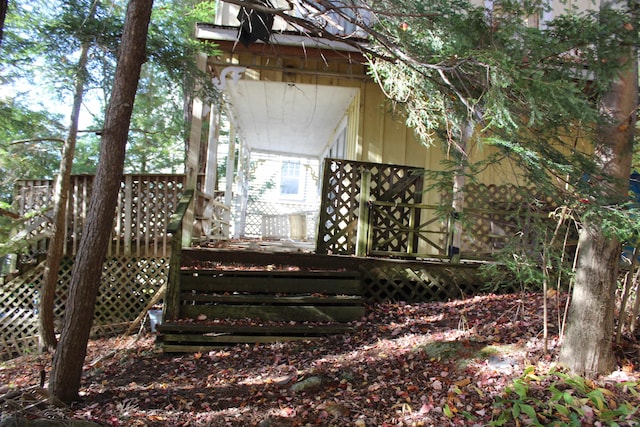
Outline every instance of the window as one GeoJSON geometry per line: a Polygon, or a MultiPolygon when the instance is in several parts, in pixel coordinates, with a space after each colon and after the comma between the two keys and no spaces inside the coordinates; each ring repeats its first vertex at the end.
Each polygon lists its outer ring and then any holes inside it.
{"type": "Polygon", "coordinates": [[[346,150],[346,127],[344,127],[338,135],[329,151],[329,158],[343,159],[345,158],[346,150]]]}
{"type": "Polygon", "coordinates": [[[300,163],[296,161],[283,161],[281,169],[280,192],[280,195],[290,197],[299,195],[301,191],[300,172],[301,172],[300,163]]]}
{"type": "MultiPolygon", "coordinates": [[[[547,23],[553,19],[553,12],[551,0],[543,0],[538,11],[526,17],[523,22],[526,26],[531,28],[546,29],[547,23]]],[[[501,14],[502,9],[499,1],[489,0],[484,0],[484,6],[489,17],[495,14],[501,14]]]]}

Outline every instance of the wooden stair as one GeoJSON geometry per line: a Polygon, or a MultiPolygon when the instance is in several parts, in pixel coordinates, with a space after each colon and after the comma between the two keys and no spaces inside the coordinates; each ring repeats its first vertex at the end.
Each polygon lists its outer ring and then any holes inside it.
{"type": "Polygon", "coordinates": [[[284,270],[275,270],[271,264],[265,268],[205,268],[200,266],[182,266],[179,276],[179,294],[178,315],[159,326],[158,345],[166,352],[194,352],[237,343],[262,343],[308,339],[325,335],[349,332],[350,328],[349,322],[361,319],[364,315],[364,302],[359,271],[338,271],[305,269],[289,266],[284,270]]]}

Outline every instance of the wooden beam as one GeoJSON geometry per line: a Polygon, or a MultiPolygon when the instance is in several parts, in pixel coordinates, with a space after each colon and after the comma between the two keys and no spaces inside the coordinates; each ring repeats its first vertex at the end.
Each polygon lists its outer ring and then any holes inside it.
{"type": "Polygon", "coordinates": [[[339,61],[347,63],[362,64],[368,62],[361,52],[343,51],[335,49],[325,49],[316,47],[306,48],[295,46],[259,43],[254,43],[246,47],[240,43],[233,41],[216,40],[214,42],[220,51],[237,54],[248,53],[265,57],[269,56],[281,58],[283,57],[321,59],[333,62],[339,61]]]}
{"type": "Polygon", "coordinates": [[[168,284],[164,303],[163,316],[163,322],[170,320],[176,320],[179,314],[179,310],[181,286],[181,277],[180,273],[182,256],[182,240],[183,224],[185,214],[192,202],[194,194],[194,190],[185,190],[185,191],[167,227],[167,233],[172,234],[172,246],[170,259],[168,284]]]}

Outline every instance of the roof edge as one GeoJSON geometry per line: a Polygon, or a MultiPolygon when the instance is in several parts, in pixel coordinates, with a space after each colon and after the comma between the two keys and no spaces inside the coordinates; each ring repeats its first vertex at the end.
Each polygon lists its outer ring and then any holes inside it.
{"type": "MultiPolygon", "coordinates": [[[[271,39],[269,44],[285,46],[292,46],[302,48],[317,48],[337,51],[354,52],[360,53],[362,51],[348,43],[332,40],[318,36],[314,36],[295,31],[278,31],[271,34],[271,39]]],[[[238,27],[234,26],[227,26],[201,23],[197,23],[195,35],[197,39],[202,40],[232,42],[238,41],[238,27]]],[[[360,44],[364,44],[368,41],[358,38],[349,38],[350,41],[360,44]]],[[[266,44],[261,41],[257,41],[256,44],[266,44]]]]}

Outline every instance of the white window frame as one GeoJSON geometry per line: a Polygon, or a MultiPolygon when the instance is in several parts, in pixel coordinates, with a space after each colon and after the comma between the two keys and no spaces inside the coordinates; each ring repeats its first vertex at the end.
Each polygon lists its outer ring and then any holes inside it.
{"type": "Polygon", "coordinates": [[[299,159],[288,159],[286,158],[281,161],[280,165],[279,180],[277,190],[279,198],[283,200],[303,200],[305,196],[306,174],[303,162],[299,159]],[[297,179],[298,190],[297,193],[283,193],[283,181],[286,179],[297,179]],[[298,167],[298,174],[297,178],[292,175],[288,176],[283,174],[286,164],[296,164],[298,167]]]}

